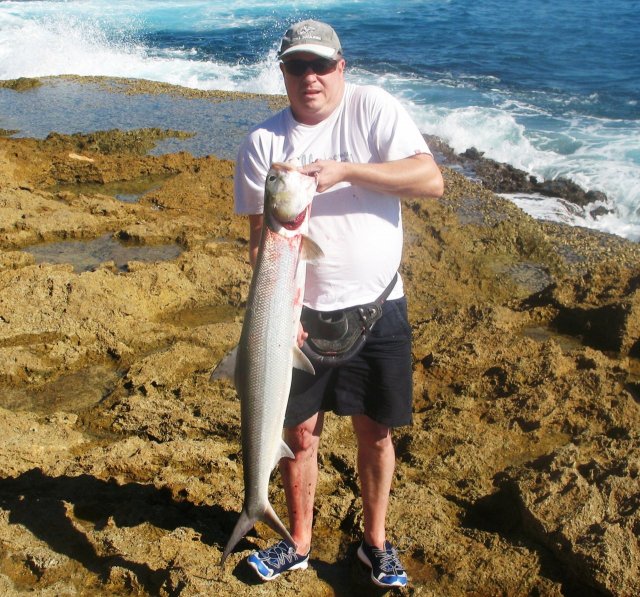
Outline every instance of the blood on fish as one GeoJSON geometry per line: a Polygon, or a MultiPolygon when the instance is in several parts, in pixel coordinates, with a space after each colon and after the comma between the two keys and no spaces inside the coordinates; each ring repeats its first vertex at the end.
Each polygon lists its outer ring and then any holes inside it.
{"type": "Polygon", "coordinates": [[[306,209],[298,215],[294,220],[287,222],[281,222],[282,226],[290,230],[294,230],[298,228],[303,222],[305,218],[306,214],[306,209]]]}

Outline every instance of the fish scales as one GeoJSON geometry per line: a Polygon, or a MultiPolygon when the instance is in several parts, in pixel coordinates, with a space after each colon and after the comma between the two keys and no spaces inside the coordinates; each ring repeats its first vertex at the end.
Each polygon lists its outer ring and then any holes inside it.
{"type": "Polygon", "coordinates": [[[306,235],[310,205],[315,192],[315,180],[286,164],[274,164],[267,175],[261,240],[251,283],[240,341],[237,348],[234,378],[241,405],[241,425],[244,492],[243,509],[222,555],[221,565],[240,539],[259,521],[264,522],[295,546],[293,539],[269,503],[268,495],[271,472],[282,457],[295,457],[282,438],[283,423],[290,389],[293,365],[313,374],[313,368],[296,344],[303,295],[306,267],[303,261],[319,258],[323,253],[306,235]]]}
{"type": "Polygon", "coordinates": [[[295,310],[296,279],[301,237],[286,239],[266,228],[261,258],[256,264],[256,271],[247,306],[247,323],[244,327],[237,358],[236,388],[241,396],[251,396],[255,399],[241,401],[243,459],[246,464],[244,471],[246,498],[249,503],[255,492],[263,491],[269,486],[264,481],[264,476],[269,477],[275,463],[266,461],[262,446],[274,444],[274,438],[280,438],[287,401],[276,399],[289,391],[292,365],[291,348],[295,340],[292,314],[295,310]],[[277,351],[288,356],[281,358],[269,358],[269,354],[274,355],[277,351]]]}

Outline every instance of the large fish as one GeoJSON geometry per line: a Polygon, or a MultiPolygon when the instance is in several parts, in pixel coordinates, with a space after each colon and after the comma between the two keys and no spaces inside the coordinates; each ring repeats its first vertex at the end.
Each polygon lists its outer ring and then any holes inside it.
{"type": "Polygon", "coordinates": [[[306,261],[317,259],[322,254],[318,246],[306,236],[310,207],[316,188],[315,178],[299,173],[292,164],[277,163],[272,165],[265,182],[264,216],[261,240],[251,283],[241,337],[237,349],[234,379],[241,406],[241,429],[244,485],[245,490],[243,510],[223,553],[221,564],[244,535],[259,521],[264,522],[294,545],[293,539],[273,509],[268,498],[270,474],[282,457],[294,458],[293,454],[282,438],[283,423],[290,389],[293,365],[313,373],[312,365],[297,346],[297,336],[304,289],[306,261]]]}

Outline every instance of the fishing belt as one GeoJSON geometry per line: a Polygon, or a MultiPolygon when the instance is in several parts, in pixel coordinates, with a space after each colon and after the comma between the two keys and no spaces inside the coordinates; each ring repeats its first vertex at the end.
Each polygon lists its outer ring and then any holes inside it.
{"type": "Polygon", "coordinates": [[[309,334],[302,348],[303,352],[314,365],[337,366],[346,362],[357,354],[365,344],[367,335],[382,315],[382,305],[391,292],[397,280],[398,274],[396,273],[388,286],[374,302],[333,311],[320,311],[303,306],[301,317],[302,327],[309,334]]]}

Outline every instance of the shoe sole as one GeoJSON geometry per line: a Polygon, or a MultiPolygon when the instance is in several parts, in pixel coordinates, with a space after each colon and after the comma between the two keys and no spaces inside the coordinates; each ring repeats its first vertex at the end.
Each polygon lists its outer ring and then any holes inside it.
{"type": "Polygon", "coordinates": [[[307,569],[308,565],[308,560],[305,561],[296,564],[284,571],[276,573],[270,576],[266,576],[261,573],[256,565],[252,562],[248,561],[248,565],[252,568],[261,579],[268,582],[277,578],[283,574],[292,571],[299,570],[303,570],[307,569]]]}
{"type": "Polygon", "coordinates": [[[405,587],[407,584],[407,582],[403,583],[399,582],[391,583],[382,583],[374,576],[372,563],[364,552],[361,544],[357,551],[357,555],[361,562],[371,569],[371,573],[370,577],[373,583],[378,586],[383,588],[398,587],[405,587]]]}

